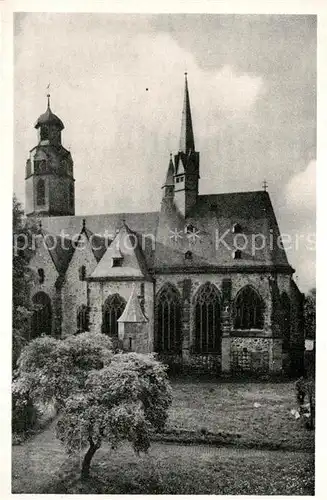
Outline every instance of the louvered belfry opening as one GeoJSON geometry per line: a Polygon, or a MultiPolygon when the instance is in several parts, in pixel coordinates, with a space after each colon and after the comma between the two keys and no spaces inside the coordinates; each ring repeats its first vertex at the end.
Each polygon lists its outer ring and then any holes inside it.
{"type": "Polygon", "coordinates": [[[221,353],[221,342],[220,297],[218,289],[212,284],[206,283],[200,287],[196,295],[195,302],[195,320],[194,324],[195,328],[195,345],[194,343],[195,352],[200,353],[221,353]]]}
{"type": "Polygon", "coordinates": [[[157,297],[156,308],[157,329],[156,351],[160,353],[171,353],[180,354],[182,350],[181,319],[181,299],[177,290],[172,285],[168,284],[162,288],[157,297]]]}
{"type": "Polygon", "coordinates": [[[114,294],[109,296],[105,302],[103,308],[103,312],[102,333],[105,333],[114,338],[118,338],[118,319],[122,314],[126,306],[126,301],[118,294],[114,294]]]}
{"type": "Polygon", "coordinates": [[[45,205],[45,182],[43,179],[39,179],[37,183],[37,190],[36,188],[37,194],[37,205],[40,206],[45,205]]]}

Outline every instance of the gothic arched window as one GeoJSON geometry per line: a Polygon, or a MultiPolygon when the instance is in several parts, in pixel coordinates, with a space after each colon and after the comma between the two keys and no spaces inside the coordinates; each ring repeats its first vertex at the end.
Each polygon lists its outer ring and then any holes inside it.
{"type": "Polygon", "coordinates": [[[281,296],[282,319],[282,323],[281,328],[282,326],[283,342],[283,348],[285,349],[289,349],[290,344],[291,324],[291,305],[290,300],[286,292],[283,292],[281,296]]]}
{"type": "Polygon", "coordinates": [[[182,348],[181,323],[181,300],[178,292],[171,284],[166,284],[159,292],[157,296],[156,303],[157,336],[156,343],[156,349],[158,353],[165,352],[180,353],[182,348]]]}
{"type": "Polygon", "coordinates": [[[39,205],[40,206],[45,204],[45,182],[43,179],[39,179],[37,183],[37,205],[39,205]]]}
{"type": "Polygon", "coordinates": [[[51,301],[48,295],[43,292],[39,292],[34,295],[32,300],[33,306],[33,310],[34,308],[32,319],[31,338],[35,338],[40,336],[42,334],[51,335],[52,329],[52,314],[51,301]]]}
{"type": "Polygon", "coordinates": [[[108,297],[104,304],[103,308],[103,312],[102,333],[106,333],[112,337],[118,337],[118,319],[122,314],[126,306],[126,302],[119,294],[115,294],[108,297]]]}
{"type": "Polygon", "coordinates": [[[84,304],[78,308],[77,313],[77,328],[78,332],[85,332],[89,330],[89,312],[88,307],[84,304]]]}
{"type": "Polygon", "coordinates": [[[220,312],[220,298],[218,289],[212,283],[206,283],[200,287],[195,298],[195,351],[205,353],[212,352],[219,353],[221,349],[221,335],[220,312]]]}
{"type": "Polygon", "coordinates": [[[263,314],[264,304],[259,294],[250,286],[245,286],[238,294],[235,301],[235,316],[234,325],[235,329],[243,329],[247,330],[252,329],[262,329],[264,325],[264,316],[263,314]]]}

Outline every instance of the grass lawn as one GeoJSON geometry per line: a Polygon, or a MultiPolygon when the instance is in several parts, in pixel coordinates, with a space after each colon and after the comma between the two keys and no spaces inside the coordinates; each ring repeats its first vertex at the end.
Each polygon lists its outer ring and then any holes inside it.
{"type": "Polygon", "coordinates": [[[227,432],[239,434],[244,442],[259,443],[267,441],[294,444],[300,451],[276,451],[231,447],[189,446],[154,442],[148,455],[137,457],[126,443],[118,451],[112,451],[107,444],[97,452],[91,467],[92,479],[86,484],[81,484],[79,477],[79,458],[68,458],[60,443],[55,437],[54,424],[21,445],[13,446],[12,493],[135,493],[190,494],[273,494],[313,495],[314,491],[314,454],[308,450],[313,450],[313,433],[303,429],[290,414],[290,410],[295,407],[293,385],[289,383],[263,383],[201,382],[173,381],[174,398],[168,424],[169,429],[200,430],[204,428],[213,432],[227,432]],[[254,402],[260,403],[260,407],[254,408],[254,402]]]}
{"type": "Polygon", "coordinates": [[[12,493],[64,493],[153,494],[273,494],[313,495],[314,489],[312,474],[314,455],[310,453],[258,450],[239,450],[235,448],[220,448],[205,446],[185,446],[169,444],[153,443],[148,455],[136,456],[129,445],[125,444],[117,451],[112,451],[107,444],[97,452],[92,463],[92,477],[88,483],[81,483],[79,476],[79,458],[67,458],[59,442],[55,439],[53,426],[21,446],[15,446],[13,450],[13,470],[12,493]]]}
{"type": "Polygon", "coordinates": [[[265,444],[309,451],[314,451],[314,433],[304,429],[303,422],[295,420],[290,410],[297,407],[293,382],[274,383],[270,382],[220,382],[214,381],[197,383],[185,380],[181,381],[172,381],[173,391],[173,401],[167,426],[167,430],[180,429],[229,433],[241,436],[235,439],[236,443],[254,444],[265,444]],[[254,403],[260,403],[259,407],[255,408],[254,403]]]}

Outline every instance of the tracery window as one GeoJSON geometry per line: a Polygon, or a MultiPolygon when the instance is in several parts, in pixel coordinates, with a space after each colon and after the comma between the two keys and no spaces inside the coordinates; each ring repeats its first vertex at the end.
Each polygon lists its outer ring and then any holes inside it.
{"type": "Polygon", "coordinates": [[[118,294],[114,294],[109,296],[104,304],[103,309],[103,313],[102,332],[107,334],[113,337],[118,337],[118,319],[122,314],[126,306],[126,301],[118,294]]]}
{"type": "Polygon", "coordinates": [[[221,334],[220,311],[220,298],[218,289],[212,283],[207,283],[202,285],[197,293],[195,301],[195,351],[204,353],[211,352],[219,353],[221,349],[221,334]]]}
{"type": "Polygon", "coordinates": [[[78,332],[85,332],[89,330],[89,311],[88,307],[84,304],[78,308],[77,313],[77,328],[78,332]]]}
{"type": "Polygon", "coordinates": [[[31,338],[35,338],[41,336],[41,334],[51,335],[52,329],[52,314],[51,301],[49,297],[46,293],[42,292],[37,292],[34,296],[32,300],[33,306],[34,311],[33,312],[31,330],[31,338]]]}
{"type": "Polygon", "coordinates": [[[182,345],[181,326],[181,300],[178,292],[172,285],[168,284],[162,288],[157,297],[156,307],[157,331],[156,348],[157,352],[172,352],[177,353],[181,352],[182,345]]]}
{"type": "Polygon", "coordinates": [[[235,316],[234,325],[235,329],[262,329],[264,325],[264,318],[263,314],[264,304],[259,294],[250,286],[246,286],[239,292],[236,298],[235,303],[235,316]]]}
{"type": "Polygon", "coordinates": [[[39,179],[37,183],[37,205],[39,205],[40,206],[45,204],[45,182],[43,179],[39,179]]]}

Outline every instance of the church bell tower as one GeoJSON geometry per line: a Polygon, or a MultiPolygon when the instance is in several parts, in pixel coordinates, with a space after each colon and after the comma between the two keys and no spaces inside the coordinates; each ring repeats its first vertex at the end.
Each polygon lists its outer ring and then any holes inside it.
{"type": "Polygon", "coordinates": [[[187,76],[185,72],[185,85],[180,142],[178,153],[174,157],[175,172],[174,179],[174,201],[177,208],[183,217],[187,217],[196,203],[198,195],[199,173],[199,152],[195,152],[195,146],[190,103],[187,76]]]}
{"type": "Polygon", "coordinates": [[[60,118],[51,111],[50,104],[50,96],[48,93],[47,100],[47,111],[39,117],[35,125],[38,135],[38,143],[30,152],[26,165],[25,188],[25,212],[27,216],[46,216],[75,215],[75,193],[73,171],[73,161],[70,152],[63,147],[61,135],[64,125],[60,118]]]}

